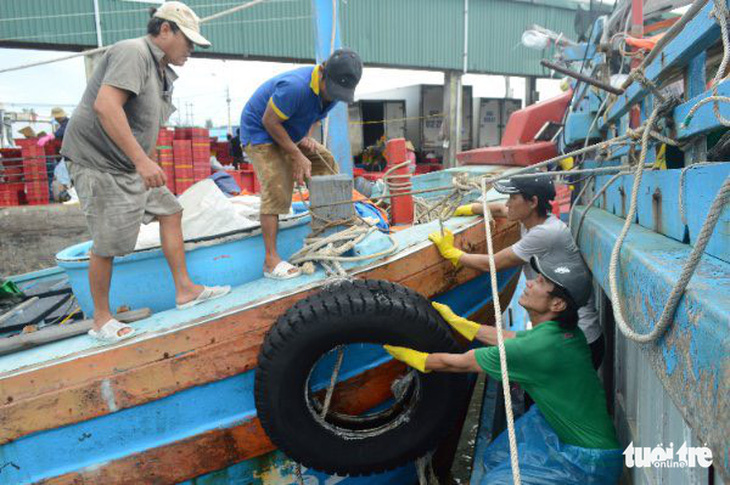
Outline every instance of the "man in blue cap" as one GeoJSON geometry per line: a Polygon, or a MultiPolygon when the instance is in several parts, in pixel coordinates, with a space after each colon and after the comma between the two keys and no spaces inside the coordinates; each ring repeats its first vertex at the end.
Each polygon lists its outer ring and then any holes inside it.
{"type": "MultiPolygon", "coordinates": [[[[521,240],[511,246],[503,249],[495,254],[495,263],[497,271],[522,265],[527,280],[534,279],[537,275],[529,264],[531,256],[552,256],[561,261],[583,262],[578,248],[567,225],[550,212],[550,201],[555,198],[555,189],[550,177],[538,175],[515,177],[495,182],[492,187],[499,192],[510,196],[506,203],[495,202],[488,205],[493,217],[505,217],[510,220],[521,222],[521,240]]],[[[595,306],[593,292],[579,310],[579,326],[590,345],[593,365],[598,370],[603,359],[605,345],[595,306]]],[[[454,238],[448,230],[442,235],[439,231],[428,236],[437,246],[441,254],[456,266],[460,265],[486,272],[490,270],[487,254],[472,254],[466,253],[453,246],[454,238]]],[[[467,216],[484,214],[481,202],[460,206],[454,216],[467,216]]],[[[589,280],[586,284],[589,289],[592,285],[589,280]]]]}
{"type": "Polygon", "coordinates": [[[354,99],[354,92],[362,74],[362,63],[358,54],[351,49],[338,49],[321,65],[296,69],[274,77],[260,86],[245,106],[241,116],[241,143],[252,162],[261,186],[261,198],[260,217],[265,248],[264,276],[273,279],[287,279],[300,276],[300,270],[281,258],[277,250],[278,216],[290,212],[294,183],[302,184],[313,175],[337,174],[339,169],[331,153],[311,137],[311,132],[316,123],[324,119],[338,102],[351,103],[354,99]]]}

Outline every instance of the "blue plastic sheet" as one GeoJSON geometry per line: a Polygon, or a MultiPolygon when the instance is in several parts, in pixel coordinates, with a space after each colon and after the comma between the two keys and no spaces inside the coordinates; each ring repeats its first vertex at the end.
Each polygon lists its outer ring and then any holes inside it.
{"type": "Polygon", "coordinates": [[[375,218],[379,221],[376,225],[379,230],[385,232],[389,232],[389,226],[388,222],[384,219],[383,215],[374,207],[370,203],[360,202],[355,202],[355,209],[360,216],[364,218],[367,217],[375,218]]]}
{"type": "MultiPolygon", "coordinates": [[[[591,449],[561,443],[558,437],[539,410],[534,404],[529,411],[515,422],[515,430],[518,452],[520,473],[523,484],[567,485],[571,484],[582,485],[590,484],[611,485],[618,483],[623,467],[623,455],[620,449],[611,450],[591,449]]],[[[513,484],[509,447],[508,434],[506,430],[487,447],[482,461],[474,466],[484,466],[484,475],[480,484],[513,484]]]]}
{"type": "Polygon", "coordinates": [[[231,197],[240,193],[241,190],[234,178],[229,174],[225,171],[218,171],[213,174],[209,177],[214,181],[219,188],[227,197],[231,197]]]}

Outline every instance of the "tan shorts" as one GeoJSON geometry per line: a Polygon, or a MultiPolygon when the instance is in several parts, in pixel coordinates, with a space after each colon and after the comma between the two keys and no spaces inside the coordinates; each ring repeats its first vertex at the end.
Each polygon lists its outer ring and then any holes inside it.
{"type": "MultiPolygon", "coordinates": [[[[266,144],[247,145],[245,149],[246,153],[252,162],[261,186],[261,206],[260,213],[264,215],[279,215],[288,213],[291,206],[294,183],[292,164],[288,155],[277,144],[270,143],[266,144]]],[[[339,168],[331,153],[322,144],[317,144],[317,151],[310,151],[300,146],[300,150],[312,162],[312,175],[328,175],[333,173],[339,173],[339,168]]]]}
{"type": "Polygon", "coordinates": [[[103,172],[74,163],[67,162],[69,171],[93,240],[92,253],[98,256],[107,257],[122,256],[133,252],[142,223],[148,223],[160,216],[177,214],[183,210],[177,199],[165,186],[151,189],[147,189],[141,176],[137,173],[114,174],[103,172]]]}

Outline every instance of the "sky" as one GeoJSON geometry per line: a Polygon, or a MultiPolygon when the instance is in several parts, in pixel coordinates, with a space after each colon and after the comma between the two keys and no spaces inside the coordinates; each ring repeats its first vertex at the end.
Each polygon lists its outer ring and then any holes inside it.
{"type": "MultiPolygon", "coordinates": [[[[232,124],[237,125],[243,106],[259,85],[274,75],[299,66],[295,64],[253,61],[228,61],[192,58],[184,66],[175,69],[180,76],[174,86],[173,101],[179,110],[170,119],[172,124],[190,124],[202,126],[210,118],[215,126],[228,126],[227,89],[231,97],[230,115],[232,124]]],[[[51,108],[59,105],[69,113],[80,99],[86,84],[84,62],[81,57],[51,64],[0,74],[0,103],[7,111],[19,111],[32,108],[41,116],[49,117],[51,108]]],[[[375,68],[366,68],[356,93],[361,95],[416,84],[443,84],[444,76],[442,72],[375,68]]],[[[69,54],[64,52],[9,49],[0,49],[0,66],[8,67],[61,57],[69,54]]],[[[505,80],[503,76],[494,76],[465,74],[462,83],[473,86],[474,97],[505,97],[505,80]]],[[[546,99],[559,93],[558,80],[537,80],[541,99],[546,99]]],[[[512,77],[510,81],[513,97],[524,99],[524,82],[522,78],[512,77]]],[[[48,130],[48,125],[37,124],[36,131],[48,130]]],[[[14,123],[14,130],[22,128],[26,123],[14,123]]]]}

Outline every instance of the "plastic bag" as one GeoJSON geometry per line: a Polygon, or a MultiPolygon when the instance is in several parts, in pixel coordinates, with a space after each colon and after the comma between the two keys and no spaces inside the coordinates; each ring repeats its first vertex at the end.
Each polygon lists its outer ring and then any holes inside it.
{"type": "MultiPolygon", "coordinates": [[[[592,484],[611,485],[618,483],[623,467],[623,455],[620,449],[611,450],[591,449],[561,443],[557,435],[548,423],[535,404],[529,411],[515,422],[515,432],[518,449],[519,467],[523,484],[567,485],[571,484],[582,485],[592,484]]],[[[487,447],[482,462],[474,465],[485,467],[481,484],[513,484],[507,429],[487,447]]]]}
{"type": "Polygon", "coordinates": [[[549,46],[550,42],[550,38],[545,34],[536,30],[529,29],[523,32],[521,39],[522,45],[528,48],[539,50],[544,50],[549,46]]]}

